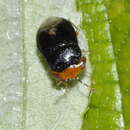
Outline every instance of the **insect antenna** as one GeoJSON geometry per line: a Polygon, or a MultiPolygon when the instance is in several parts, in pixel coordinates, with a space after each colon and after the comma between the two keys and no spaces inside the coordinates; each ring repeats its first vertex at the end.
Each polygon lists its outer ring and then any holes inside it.
{"type": "Polygon", "coordinates": [[[75,78],[82,84],[87,87],[89,87],[89,85],[83,82],[82,83],[82,79],[81,81],[79,77],[75,78]]]}

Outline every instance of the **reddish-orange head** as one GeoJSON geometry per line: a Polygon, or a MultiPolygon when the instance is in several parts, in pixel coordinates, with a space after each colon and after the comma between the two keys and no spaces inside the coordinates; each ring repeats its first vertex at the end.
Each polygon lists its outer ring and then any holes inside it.
{"type": "Polygon", "coordinates": [[[81,57],[80,62],[78,64],[72,65],[64,70],[65,71],[59,72],[57,72],[53,71],[52,74],[57,78],[64,81],[70,79],[75,79],[85,67],[86,59],[85,57],[81,57]]]}

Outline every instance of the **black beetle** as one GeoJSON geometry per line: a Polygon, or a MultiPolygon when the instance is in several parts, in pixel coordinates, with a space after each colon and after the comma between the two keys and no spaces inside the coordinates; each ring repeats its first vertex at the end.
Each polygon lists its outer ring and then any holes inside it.
{"type": "Polygon", "coordinates": [[[81,50],[79,47],[77,38],[77,34],[73,25],[69,20],[59,17],[53,17],[48,19],[42,24],[37,33],[37,46],[40,51],[45,58],[52,71],[52,74],[57,78],[61,80],[65,81],[69,79],[73,79],[77,77],[80,72],[85,68],[86,58],[82,56],[81,50]]]}

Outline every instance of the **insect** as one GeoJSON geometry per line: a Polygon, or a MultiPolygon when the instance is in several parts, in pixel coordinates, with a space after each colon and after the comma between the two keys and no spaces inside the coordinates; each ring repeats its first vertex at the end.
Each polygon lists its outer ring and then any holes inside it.
{"type": "Polygon", "coordinates": [[[81,50],[79,47],[77,38],[77,34],[73,25],[69,20],[59,17],[53,17],[48,19],[41,25],[37,33],[37,46],[41,53],[45,58],[48,64],[51,69],[51,72],[53,76],[62,81],[67,81],[69,80],[78,78],[78,76],[81,72],[85,68],[86,58],[82,56],[81,50]]]}

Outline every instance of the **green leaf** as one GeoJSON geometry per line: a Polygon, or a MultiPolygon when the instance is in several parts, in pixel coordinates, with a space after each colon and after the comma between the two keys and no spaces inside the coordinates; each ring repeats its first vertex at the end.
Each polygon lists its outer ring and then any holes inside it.
{"type": "Polygon", "coordinates": [[[85,0],[77,0],[77,8],[82,12],[83,16],[82,27],[86,33],[86,35],[91,53],[90,58],[93,70],[92,79],[92,87],[94,90],[91,97],[89,106],[86,111],[84,115],[83,125],[82,130],[94,129],[104,130],[111,129],[115,130],[118,129],[123,129],[130,130],[130,104],[129,100],[130,92],[130,82],[129,78],[130,74],[130,58],[129,60],[130,54],[130,39],[129,35],[130,31],[130,5],[129,1],[125,0],[126,1],[120,0],[122,1],[116,0],[115,1],[109,0],[91,0],[93,1],[85,0]]]}
{"type": "MultiPolygon", "coordinates": [[[[76,11],[74,0],[65,0],[61,1],[57,0],[41,0],[37,1],[31,0],[0,0],[0,40],[1,38],[0,47],[0,75],[1,73],[0,82],[0,130],[48,130],[79,130],[81,126],[83,130],[93,129],[105,130],[109,129],[116,130],[124,129],[129,130],[130,128],[130,82],[129,78],[130,76],[130,11],[130,4],[129,0],[76,0],[79,12],[76,11]],[[81,24],[86,36],[89,45],[90,55],[90,59],[93,71],[91,78],[92,86],[93,89],[89,104],[83,117],[83,123],[82,125],[81,115],[88,103],[89,89],[84,88],[84,86],[80,84],[75,85],[75,87],[70,89],[68,93],[64,96],[62,91],[56,89],[56,85],[49,73],[45,62],[37,52],[35,38],[36,40],[36,33],[41,23],[49,16],[57,16],[64,17],[72,21],[74,24],[79,25],[82,18],[81,24]]],[[[79,36],[82,43],[88,44],[85,39],[79,36]]],[[[85,82],[91,80],[86,76],[83,80],[85,82]]],[[[89,72],[89,64],[87,61],[87,67],[89,72]]]]}
{"type": "Polygon", "coordinates": [[[112,41],[117,64],[117,68],[119,77],[119,81],[122,95],[122,106],[125,125],[125,129],[128,130],[130,129],[130,91],[130,79],[129,81],[130,73],[130,35],[130,2],[127,0],[123,1],[123,0],[120,1],[116,0],[114,1],[105,1],[105,4],[108,10],[108,13],[111,21],[111,29],[110,27],[112,41]]]}

